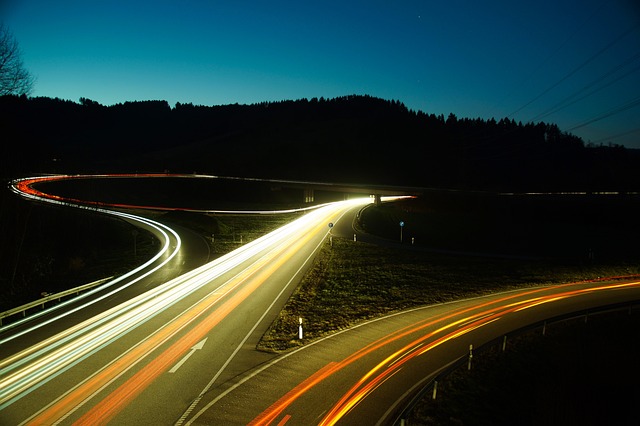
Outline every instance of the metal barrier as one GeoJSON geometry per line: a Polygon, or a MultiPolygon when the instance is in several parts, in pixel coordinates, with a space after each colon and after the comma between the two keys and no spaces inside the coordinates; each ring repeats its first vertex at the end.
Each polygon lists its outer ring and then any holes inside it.
{"type": "Polygon", "coordinates": [[[549,324],[558,323],[563,321],[574,320],[578,318],[585,318],[585,323],[590,314],[601,314],[626,310],[630,312],[640,301],[635,300],[620,303],[571,312],[544,320],[522,327],[500,337],[493,339],[478,347],[479,348],[471,347],[469,353],[454,360],[433,374],[432,378],[425,381],[420,390],[415,393],[404,407],[395,418],[393,422],[393,426],[405,426],[406,420],[411,414],[415,406],[430,392],[432,393],[432,399],[436,399],[438,387],[438,382],[455,371],[465,366],[471,370],[471,360],[474,354],[481,354],[490,348],[500,345],[505,352],[506,347],[507,337],[514,338],[541,327],[543,336],[549,324]]]}
{"type": "Polygon", "coordinates": [[[62,297],[68,296],[73,294],[77,295],[81,292],[102,284],[114,278],[114,276],[102,279],[77,287],[54,294],[43,294],[44,297],[35,301],[22,305],[4,312],[0,313],[0,326],[2,326],[3,319],[17,314],[22,312],[22,317],[26,317],[26,311],[40,305],[41,305],[44,310],[44,304],[48,302],[57,299],[59,302],[62,297]]]}

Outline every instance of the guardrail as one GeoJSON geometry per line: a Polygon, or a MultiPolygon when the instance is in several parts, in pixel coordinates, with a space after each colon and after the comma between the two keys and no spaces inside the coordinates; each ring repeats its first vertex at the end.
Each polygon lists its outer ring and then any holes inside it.
{"type": "Polygon", "coordinates": [[[77,295],[81,292],[92,288],[102,284],[114,278],[114,276],[102,279],[77,287],[54,294],[43,294],[44,297],[35,301],[22,305],[4,312],[0,313],[0,326],[3,326],[3,319],[10,317],[19,313],[22,313],[22,317],[26,317],[26,312],[30,309],[40,306],[44,309],[44,304],[57,299],[59,302],[62,297],[68,296],[73,294],[77,295]]]}
{"type": "Polygon", "coordinates": [[[408,424],[407,420],[418,403],[430,393],[433,400],[437,399],[438,383],[455,371],[465,367],[470,370],[473,357],[481,355],[488,350],[497,346],[500,346],[503,353],[506,349],[507,339],[518,337],[526,333],[536,329],[540,329],[543,336],[548,325],[556,323],[583,318],[587,321],[589,315],[598,314],[603,314],[627,310],[631,313],[634,308],[640,303],[637,299],[633,301],[624,302],[576,311],[549,318],[517,329],[485,343],[477,348],[471,346],[469,353],[454,360],[435,373],[432,377],[425,380],[418,391],[411,397],[409,401],[398,414],[393,422],[393,426],[404,426],[408,424]]]}

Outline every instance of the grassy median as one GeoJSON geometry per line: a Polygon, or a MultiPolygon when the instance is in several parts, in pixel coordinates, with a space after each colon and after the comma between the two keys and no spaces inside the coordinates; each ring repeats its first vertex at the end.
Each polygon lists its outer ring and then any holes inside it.
{"type": "MultiPolygon", "coordinates": [[[[369,231],[396,240],[398,219],[409,218],[421,242],[430,241],[436,246],[424,244],[370,244],[336,237],[323,245],[314,264],[258,345],[259,350],[281,352],[306,344],[310,341],[366,320],[400,310],[499,291],[536,285],[582,281],[604,277],[639,276],[640,269],[632,242],[638,231],[631,217],[625,215],[617,221],[598,210],[565,229],[562,225],[570,213],[563,211],[557,217],[549,216],[531,227],[527,221],[538,212],[510,211],[509,218],[502,217],[503,230],[497,228],[495,210],[467,211],[479,232],[468,235],[475,227],[456,225],[463,218],[462,209],[426,210],[407,204],[390,204],[368,209],[370,214],[360,225],[369,231]],[[304,340],[297,339],[298,320],[301,316],[305,322],[304,340]],[[434,218],[439,225],[428,224],[434,218]],[[447,252],[437,251],[446,245],[447,252]],[[483,253],[482,246],[491,248],[483,253]],[[486,246],[479,244],[484,238],[486,246]]],[[[511,339],[505,353],[494,348],[476,355],[473,371],[456,370],[439,384],[439,397],[434,401],[428,395],[417,405],[406,425],[550,425],[627,424],[636,415],[633,403],[640,396],[634,384],[640,377],[633,356],[640,347],[640,341],[635,337],[639,319],[625,313],[624,318],[615,317],[554,326],[544,338],[534,333],[511,339]]]]}
{"type": "Polygon", "coordinates": [[[601,264],[573,261],[512,259],[496,257],[446,255],[408,248],[382,246],[333,237],[333,245],[325,241],[315,262],[259,344],[260,350],[281,351],[304,344],[309,341],[369,319],[405,309],[517,288],[546,284],[582,281],[601,277],[640,274],[639,266],[626,264],[601,264]],[[305,321],[305,333],[303,341],[297,338],[299,317],[305,321]]]}

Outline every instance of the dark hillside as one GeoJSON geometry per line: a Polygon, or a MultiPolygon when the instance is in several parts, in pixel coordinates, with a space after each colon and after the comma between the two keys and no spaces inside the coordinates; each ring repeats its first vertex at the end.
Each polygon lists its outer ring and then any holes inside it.
{"type": "Polygon", "coordinates": [[[617,146],[586,147],[581,139],[561,131],[556,125],[544,123],[517,123],[510,119],[488,120],[438,116],[409,110],[400,101],[389,101],[367,96],[348,96],[332,99],[307,99],[246,105],[200,106],[178,103],[172,109],[166,101],[128,102],[107,107],[82,97],[79,103],[48,98],[0,97],[0,120],[9,144],[3,144],[0,171],[8,177],[26,173],[73,172],[195,172],[219,175],[296,179],[319,181],[514,191],[568,191],[637,190],[640,177],[637,173],[640,157],[636,152],[617,146]]]}

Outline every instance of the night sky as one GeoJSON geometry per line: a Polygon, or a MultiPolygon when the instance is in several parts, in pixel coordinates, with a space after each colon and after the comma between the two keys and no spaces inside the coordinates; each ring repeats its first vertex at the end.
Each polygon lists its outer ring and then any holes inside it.
{"type": "Polygon", "coordinates": [[[37,79],[32,96],[47,96],[78,101],[82,96],[107,105],[136,100],[167,100],[172,106],[177,102],[207,105],[241,104],[360,94],[401,101],[413,111],[483,119],[508,117],[523,122],[556,122],[562,130],[581,136],[587,143],[619,144],[640,149],[640,4],[637,0],[435,1],[209,1],[148,1],[0,0],[0,18],[19,42],[25,66],[37,79]]]}

